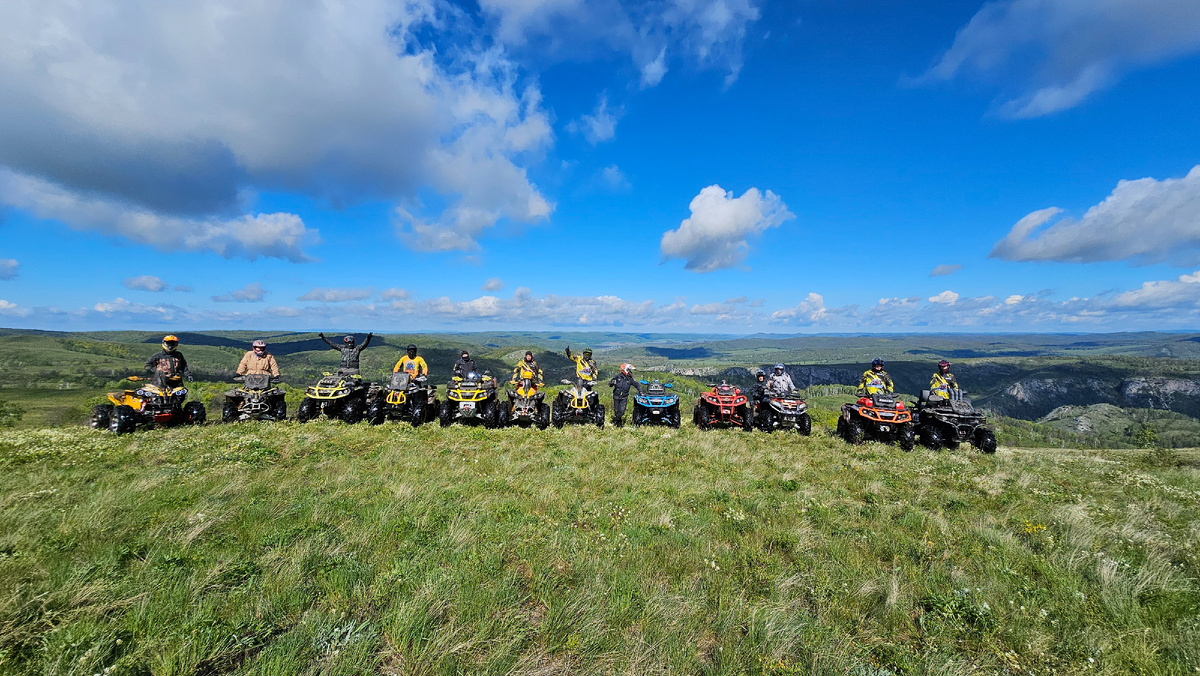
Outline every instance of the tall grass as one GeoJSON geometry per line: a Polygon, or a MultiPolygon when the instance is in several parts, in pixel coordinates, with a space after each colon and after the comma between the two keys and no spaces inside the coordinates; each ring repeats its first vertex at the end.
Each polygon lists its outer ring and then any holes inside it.
{"type": "Polygon", "coordinates": [[[1166,459],[1130,451],[1047,452],[1004,448],[998,454],[903,452],[873,443],[853,449],[822,433],[811,438],[732,431],[573,428],[541,431],[348,426],[325,423],[237,425],[146,432],[119,438],[82,429],[0,431],[0,672],[18,674],[704,673],[721,674],[1099,673],[1192,674],[1200,667],[1200,519],[1200,455],[1179,451],[1166,459]]]}

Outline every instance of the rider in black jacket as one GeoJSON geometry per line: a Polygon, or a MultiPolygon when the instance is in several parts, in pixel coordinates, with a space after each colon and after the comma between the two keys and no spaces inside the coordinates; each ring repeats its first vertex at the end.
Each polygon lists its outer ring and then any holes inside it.
{"type": "Polygon", "coordinates": [[[453,366],[452,372],[452,376],[465,379],[472,372],[478,372],[475,361],[471,358],[468,351],[463,350],[459,358],[453,366]]]}
{"type": "Polygon", "coordinates": [[[343,338],[343,345],[338,345],[328,340],[323,333],[318,333],[319,337],[332,349],[340,351],[342,356],[339,370],[345,374],[350,375],[359,374],[359,364],[361,352],[367,348],[373,336],[370,332],[362,344],[356,346],[354,336],[348,335],[343,338]]]}
{"type": "Polygon", "coordinates": [[[634,367],[628,363],[623,363],[620,368],[619,373],[610,380],[609,384],[613,389],[613,423],[618,426],[623,425],[623,418],[626,408],[630,387],[634,388],[640,396],[641,392],[640,386],[632,374],[634,367]]]}
{"type": "Polygon", "coordinates": [[[182,354],[177,350],[178,340],[174,335],[167,335],[162,342],[162,351],[152,356],[145,364],[145,370],[152,372],[152,382],[160,386],[167,384],[173,385],[179,383],[183,377],[191,377],[186,360],[182,354]]]}

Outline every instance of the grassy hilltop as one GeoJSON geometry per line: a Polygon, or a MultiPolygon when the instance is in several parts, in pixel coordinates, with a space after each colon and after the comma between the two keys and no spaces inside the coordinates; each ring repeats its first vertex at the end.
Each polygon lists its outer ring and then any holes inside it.
{"type": "Polygon", "coordinates": [[[537,431],[348,426],[325,422],[235,425],[147,432],[121,437],[77,428],[0,431],[0,674],[363,674],[495,673],[917,674],[921,673],[1194,674],[1200,667],[1200,454],[1192,452],[1002,450],[993,457],[970,452],[910,453],[873,443],[853,449],[830,437],[650,429],[537,431]]]}

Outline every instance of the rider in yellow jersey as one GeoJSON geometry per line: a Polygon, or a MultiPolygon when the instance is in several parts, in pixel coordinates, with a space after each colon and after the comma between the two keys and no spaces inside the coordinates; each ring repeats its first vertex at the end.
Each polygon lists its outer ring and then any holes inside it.
{"type": "Polygon", "coordinates": [[[409,344],[405,355],[395,365],[393,372],[403,372],[408,373],[411,378],[415,378],[428,375],[428,367],[424,359],[417,355],[417,348],[415,344],[409,344]]]}
{"type": "Polygon", "coordinates": [[[535,387],[542,387],[544,384],[543,372],[533,355],[532,351],[527,351],[522,359],[514,368],[511,380],[512,384],[517,384],[524,378],[531,378],[535,387]]]}
{"type": "Polygon", "coordinates": [[[938,370],[932,377],[929,388],[931,395],[936,395],[940,397],[949,399],[951,390],[958,390],[959,386],[954,375],[950,371],[950,362],[943,360],[938,363],[938,370]]]}
{"type": "Polygon", "coordinates": [[[891,393],[894,389],[894,385],[891,378],[884,369],[884,361],[880,358],[875,358],[872,362],[871,369],[864,372],[859,384],[859,390],[864,391],[868,396],[880,393],[891,393]]]}
{"type": "Polygon", "coordinates": [[[569,345],[566,349],[566,356],[574,361],[576,365],[576,373],[577,377],[589,384],[595,382],[599,376],[599,371],[597,363],[592,358],[592,352],[590,348],[584,348],[582,355],[572,354],[569,345]]]}

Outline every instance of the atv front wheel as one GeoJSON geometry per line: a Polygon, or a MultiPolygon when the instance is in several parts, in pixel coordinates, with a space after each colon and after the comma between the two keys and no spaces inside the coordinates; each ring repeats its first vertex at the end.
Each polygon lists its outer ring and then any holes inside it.
{"type": "Polygon", "coordinates": [[[743,405],[735,408],[735,413],[739,413],[742,420],[741,427],[744,431],[749,432],[753,431],[752,421],[750,415],[748,405],[743,405]]]}
{"type": "Polygon", "coordinates": [[[367,408],[365,416],[369,424],[373,426],[381,425],[386,419],[385,404],[381,402],[381,397],[373,398],[367,408]]]}
{"type": "Polygon", "coordinates": [[[936,451],[941,449],[943,442],[943,438],[941,432],[937,427],[929,426],[924,429],[921,435],[921,443],[931,450],[936,451]]]}
{"type": "Polygon", "coordinates": [[[231,423],[236,421],[238,416],[238,407],[236,402],[226,398],[222,408],[222,423],[231,423]]]}
{"type": "Polygon", "coordinates": [[[426,404],[423,402],[418,400],[411,403],[410,420],[410,424],[415,428],[421,426],[425,421],[425,410],[426,404]]]}
{"type": "Polygon", "coordinates": [[[341,419],[347,424],[357,424],[363,420],[365,413],[365,403],[360,399],[355,398],[348,401],[343,405],[341,419]]]}
{"type": "Polygon", "coordinates": [[[287,415],[287,405],[285,400],[283,397],[279,397],[274,403],[272,407],[272,417],[277,421],[282,421],[286,419],[287,415]]]}
{"type": "Polygon", "coordinates": [[[110,419],[109,429],[118,435],[133,432],[136,428],[136,414],[132,407],[125,405],[120,405],[115,407],[110,419]]]}
{"type": "Polygon", "coordinates": [[[565,415],[563,407],[560,401],[556,399],[553,404],[552,409],[552,414],[551,423],[558,429],[563,428],[565,422],[564,417],[565,415]]]}
{"type": "Polygon", "coordinates": [[[441,427],[445,428],[450,426],[453,421],[453,411],[451,407],[452,402],[449,399],[441,403],[439,413],[439,423],[441,427]]]}
{"type": "Polygon", "coordinates": [[[194,425],[200,425],[205,423],[207,415],[206,409],[202,403],[197,401],[191,401],[184,404],[184,418],[187,424],[194,425]]]}
{"type": "Polygon", "coordinates": [[[599,403],[596,407],[595,420],[597,427],[603,429],[604,425],[605,411],[605,406],[599,403]]]}
{"type": "Polygon", "coordinates": [[[903,424],[897,434],[897,438],[900,448],[905,452],[911,452],[915,446],[915,433],[912,424],[903,424]]]}
{"type": "Polygon", "coordinates": [[[89,421],[89,428],[96,429],[104,430],[109,429],[113,412],[114,406],[110,404],[101,404],[93,407],[92,415],[89,421]]]}
{"type": "Polygon", "coordinates": [[[980,428],[976,430],[974,437],[974,443],[979,450],[986,454],[994,454],[997,449],[997,440],[995,434],[990,430],[980,428]]]}
{"type": "Polygon", "coordinates": [[[865,430],[861,422],[857,420],[844,421],[842,428],[843,437],[846,442],[852,445],[860,445],[864,442],[865,436],[865,430]]]}
{"type": "Polygon", "coordinates": [[[550,424],[551,418],[551,412],[550,405],[544,403],[538,404],[538,418],[536,422],[538,429],[543,430],[547,429],[550,424]]]}
{"type": "Polygon", "coordinates": [[[305,398],[300,404],[297,413],[297,419],[299,423],[304,423],[314,419],[320,412],[320,405],[315,399],[305,398]]]}
{"type": "Polygon", "coordinates": [[[804,436],[810,436],[812,429],[812,423],[810,415],[807,413],[802,413],[797,420],[797,431],[804,436]]]}
{"type": "Polygon", "coordinates": [[[668,410],[667,421],[669,426],[675,429],[679,429],[681,425],[681,413],[677,404],[668,410]]]}
{"type": "Polygon", "coordinates": [[[702,430],[707,431],[711,429],[711,415],[707,408],[703,406],[697,406],[695,416],[696,425],[702,430]]]}

